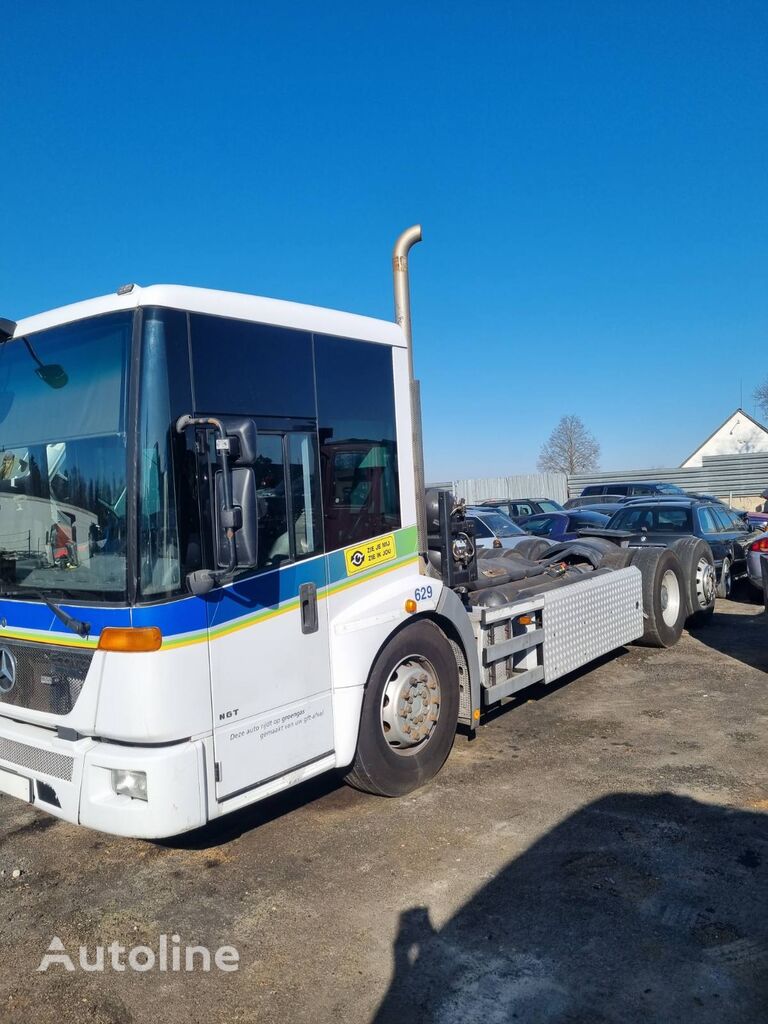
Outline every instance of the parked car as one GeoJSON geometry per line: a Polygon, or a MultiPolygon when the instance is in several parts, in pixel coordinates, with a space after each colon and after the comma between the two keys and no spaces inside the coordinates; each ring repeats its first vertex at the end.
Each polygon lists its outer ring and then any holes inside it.
{"type": "Polygon", "coordinates": [[[763,589],[761,557],[768,556],[768,535],[763,530],[753,534],[747,549],[747,575],[750,583],[762,593],[763,589]]]}
{"type": "Polygon", "coordinates": [[[726,598],[730,594],[733,580],[747,575],[747,550],[754,537],[736,511],[721,504],[683,496],[676,498],[638,499],[628,502],[610,518],[606,531],[623,531],[630,545],[663,544],[667,545],[682,536],[691,535],[701,538],[709,544],[714,560],[718,596],[726,598]]]}
{"type": "Polygon", "coordinates": [[[585,495],[569,498],[563,506],[565,510],[586,507],[591,507],[596,503],[620,503],[626,496],[610,493],[598,495],[585,495]]]}
{"type": "Polygon", "coordinates": [[[557,543],[577,539],[582,528],[603,528],[609,521],[610,516],[587,510],[576,510],[550,513],[531,516],[519,521],[518,525],[531,534],[538,537],[545,537],[557,543]]]}
{"type": "Polygon", "coordinates": [[[620,499],[612,501],[604,501],[599,498],[590,499],[590,504],[581,506],[577,511],[594,512],[604,515],[611,516],[625,505],[627,501],[633,499],[620,499]]]}
{"type": "MultiPolygon", "coordinates": [[[[744,510],[732,508],[726,500],[710,493],[702,492],[695,492],[687,491],[686,494],[690,497],[724,506],[728,508],[742,519],[743,522],[747,524],[750,529],[754,529],[755,525],[750,520],[750,514],[744,510]]],[[[764,518],[768,523],[768,514],[764,518]]]]}
{"type": "Polygon", "coordinates": [[[724,500],[710,493],[686,491],[685,494],[689,497],[695,498],[702,501],[706,501],[717,504],[727,504],[724,500]]]}
{"type": "Polygon", "coordinates": [[[628,482],[614,482],[602,484],[587,485],[582,489],[581,496],[607,495],[608,494],[626,497],[652,495],[676,495],[685,496],[685,492],[676,485],[660,481],[630,481],[628,482]]]}
{"type": "Polygon", "coordinates": [[[537,514],[561,511],[563,506],[551,499],[537,498],[539,499],[524,498],[520,499],[490,499],[482,501],[478,507],[498,509],[507,515],[516,522],[523,518],[537,514]]]}
{"type": "Polygon", "coordinates": [[[466,516],[474,525],[477,548],[489,547],[494,548],[518,549],[524,557],[532,559],[539,558],[550,545],[549,541],[536,539],[523,530],[505,514],[497,509],[478,506],[467,507],[466,516]]]}

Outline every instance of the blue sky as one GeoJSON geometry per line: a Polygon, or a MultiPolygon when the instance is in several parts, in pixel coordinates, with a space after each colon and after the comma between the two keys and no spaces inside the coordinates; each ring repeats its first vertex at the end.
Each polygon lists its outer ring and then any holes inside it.
{"type": "Polygon", "coordinates": [[[5,5],[0,116],[4,153],[0,190],[4,243],[0,257],[0,315],[15,317],[114,289],[124,281],[185,283],[253,292],[391,318],[390,250],[395,235],[408,224],[421,220],[426,239],[411,256],[416,371],[422,382],[427,476],[433,479],[530,471],[544,440],[562,413],[578,413],[601,442],[603,469],[676,465],[738,404],[741,380],[748,412],[754,385],[768,373],[768,8],[763,2],[647,2],[313,3],[70,3],[5,5]]]}

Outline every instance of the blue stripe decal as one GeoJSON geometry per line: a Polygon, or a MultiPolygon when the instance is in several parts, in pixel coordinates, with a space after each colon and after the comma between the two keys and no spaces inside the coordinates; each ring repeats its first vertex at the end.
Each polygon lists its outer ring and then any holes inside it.
{"type": "MultiPolygon", "coordinates": [[[[340,550],[311,558],[241,580],[228,586],[216,589],[204,597],[191,596],[152,605],[113,608],[101,606],[60,605],[68,614],[92,624],[89,645],[94,646],[103,628],[110,626],[124,627],[158,626],[166,639],[207,630],[216,630],[263,611],[277,610],[280,606],[297,599],[300,585],[313,582],[321,594],[327,588],[347,579],[344,551],[340,550]]],[[[38,601],[6,599],[0,599],[0,644],[5,629],[10,637],[15,631],[53,634],[51,642],[83,642],[64,626],[46,606],[38,601]]],[[[349,582],[365,582],[365,573],[357,580],[354,576],[349,582]]]]}

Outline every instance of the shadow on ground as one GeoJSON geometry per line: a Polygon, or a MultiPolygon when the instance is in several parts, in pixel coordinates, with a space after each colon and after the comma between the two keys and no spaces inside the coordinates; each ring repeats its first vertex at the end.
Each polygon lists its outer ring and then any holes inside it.
{"type": "Polygon", "coordinates": [[[439,929],[433,928],[427,908],[417,906],[403,913],[394,949],[395,970],[391,985],[374,1018],[375,1024],[415,1021],[425,1024],[494,1024],[515,1020],[529,1024],[611,1024],[692,1022],[754,1024],[768,1021],[768,816],[705,804],[669,794],[630,794],[608,796],[578,811],[511,863],[439,929]]]}
{"type": "Polygon", "coordinates": [[[742,589],[735,592],[740,601],[717,601],[715,613],[708,622],[690,627],[690,634],[710,648],[760,670],[768,672],[768,616],[760,605],[755,605],[753,594],[742,589]]]}

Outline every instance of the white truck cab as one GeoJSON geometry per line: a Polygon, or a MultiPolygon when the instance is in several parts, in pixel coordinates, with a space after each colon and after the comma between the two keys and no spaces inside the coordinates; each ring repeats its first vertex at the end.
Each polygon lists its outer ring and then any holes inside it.
{"type": "MultiPolygon", "coordinates": [[[[346,769],[349,782],[373,792],[397,796],[430,779],[447,758],[459,722],[473,730],[484,708],[539,680],[548,681],[644,633],[640,571],[632,567],[558,564],[512,572],[500,562],[478,569],[470,526],[443,495],[439,523],[425,520],[417,394],[412,378],[406,280],[400,280],[400,324],[250,295],[176,286],[126,287],[115,293],[0,326],[0,790],[67,820],[112,833],[150,838],[179,834],[329,769],[346,769]]],[[[683,627],[678,600],[669,636],[683,627]]],[[[396,254],[395,272],[406,275],[405,253],[396,254]]]]}

